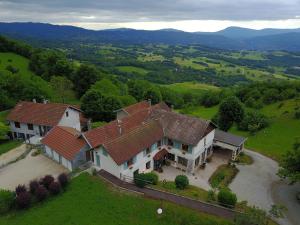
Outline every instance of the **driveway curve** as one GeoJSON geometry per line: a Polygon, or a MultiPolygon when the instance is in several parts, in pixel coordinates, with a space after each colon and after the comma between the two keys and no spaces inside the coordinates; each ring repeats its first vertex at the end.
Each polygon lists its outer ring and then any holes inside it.
{"type": "Polygon", "coordinates": [[[283,225],[298,225],[300,224],[294,221],[300,221],[300,214],[296,211],[300,212],[300,204],[288,204],[287,205],[288,201],[285,196],[290,196],[292,191],[295,191],[293,187],[286,184],[276,175],[279,167],[277,162],[271,159],[256,152],[245,150],[245,153],[253,158],[253,164],[249,165],[237,165],[239,172],[235,178],[229,186],[232,191],[236,193],[239,200],[243,200],[248,201],[248,204],[257,206],[267,211],[268,212],[273,204],[280,204],[284,205],[288,208],[288,212],[285,219],[276,220],[277,222],[283,225]],[[280,195],[282,197],[277,197],[280,195]]]}

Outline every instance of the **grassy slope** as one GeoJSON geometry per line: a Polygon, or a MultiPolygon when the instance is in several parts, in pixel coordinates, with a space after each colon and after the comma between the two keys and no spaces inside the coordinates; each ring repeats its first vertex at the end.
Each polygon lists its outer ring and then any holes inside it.
{"type": "Polygon", "coordinates": [[[149,71],[146,70],[142,68],[131,66],[119,66],[116,68],[123,72],[133,73],[133,72],[137,73],[141,75],[146,75],[149,71]]]}
{"type": "MultiPolygon", "coordinates": [[[[269,105],[265,107],[260,111],[270,118],[271,122],[270,126],[254,135],[251,135],[247,132],[240,131],[235,127],[231,128],[230,132],[247,137],[246,147],[253,150],[260,152],[268,156],[277,160],[280,159],[281,155],[287,151],[287,150],[291,150],[296,137],[300,137],[300,121],[294,118],[294,109],[298,104],[300,107],[300,100],[287,100],[281,103],[277,103],[269,105]],[[283,103],[283,104],[280,108],[278,107],[283,103]]],[[[180,110],[180,112],[191,115],[207,119],[211,119],[216,113],[218,109],[217,106],[209,108],[202,107],[196,107],[188,108],[180,110]]]]}
{"type": "Polygon", "coordinates": [[[136,225],[161,225],[180,224],[199,225],[232,224],[221,219],[194,211],[186,208],[180,207],[170,203],[163,202],[163,215],[158,217],[156,213],[157,208],[161,206],[160,201],[146,199],[140,196],[135,196],[114,190],[98,178],[92,177],[87,174],[82,174],[74,179],[66,192],[59,196],[51,199],[44,203],[36,206],[27,211],[19,212],[5,216],[0,217],[0,225],[6,225],[10,224],[19,225],[41,225],[59,225],[72,224],[89,225],[94,224],[117,225],[125,224],[136,225]]]}
{"type": "Polygon", "coordinates": [[[8,142],[1,143],[0,146],[0,155],[5,153],[21,145],[23,143],[20,141],[6,141],[8,142]]]}
{"type": "Polygon", "coordinates": [[[182,83],[176,83],[167,85],[163,85],[179,93],[186,93],[191,92],[193,93],[198,92],[196,93],[207,91],[217,91],[221,89],[215,86],[201,83],[193,82],[184,82],[182,83]]]}

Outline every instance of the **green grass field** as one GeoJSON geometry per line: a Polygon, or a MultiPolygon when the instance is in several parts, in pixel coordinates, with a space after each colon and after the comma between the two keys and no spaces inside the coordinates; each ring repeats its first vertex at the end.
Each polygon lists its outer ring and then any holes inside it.
{"type": "Polygon", "coordinates": [[[132,73],[137,73],[141,75],[146,75],[149,71],[146,70],[142,68],[131,66],[120,66],[116,67],[116,68],[123,72],[132,73]]]}
{"type": "MultiPolygon", "coordinates": [[[[261,111],[264,114],[270,119],[270,126],[260,131],[254,135],[252,135],[248,132],[240,131],[235,127],[230,128],[230,132],[249,138],[247,139],[245,147],[259,152],[276,160],[279,160],[282,154],[292,149],[294,143],[296,138],[300,136],[300,121],[295,119],[294,116],[295,108],[300,106],[300,100],[289,100],[268,105],[262,108],[261,111]]],[[[210,119],[216,114],[218,110],[218,106],[207,108],[201,106],[199,107],[191,107],[179,110],[179,112],[190,115],[206,119],[210,119]]]]}
{"type": "Polygon", "coordinates": [[[0,155],[5,153],[21,145],[23,143],[20,141],[5,141],[7,142],[0,143],[0,155]]]}
{"type": "Polygon", "coordinates": [[[18,69],[19,69],[19,74],[22,74],[22,76],[26,76],[29,77],[33,75],[34,75],[28,68],[29,60],[26,58],[22,56],[12,53],[0,53],[0,71],[4,72],[8,71],[6,69],[6,67],[10,65],[18,69]]]}
{"type": "Polygon", "coordinates": [[[54,225],[78,224],[83,225],[101,224],[110,225],[121,225],[125,224],[132,225],[168,225],[172,224],[177,225],[228,225],[232,223],[216,217],[201,213],[166,202],[162,202],[163,213],[160,217],[156,214],[157,208],[161,207],[161,201],[146,199],[142,197],[116,190],[98,178],[85,173],[73,179],[66,192],[56,197],[54,197],[41,204],[35,206],[25,211],[19,211],[0,217],[0,225],[54,225]]]}
{"type": "Polygon", "coordinates": [[[192,82],[185,82],[181,83],[176,83],[167,85],[163,85],[179,93],[190,93],[188,92],[197,93],[208,91],[219,91],[220,89],[221,88],[211,85],[202,83],[192,82]]]}
{"type": "Polygon", "coordinates": [[[9,110],[5,110],[7,111],[1,111],[0,114],[0,122],[5,123],[6,122],[6,118],[9,112],[9,110]]]}

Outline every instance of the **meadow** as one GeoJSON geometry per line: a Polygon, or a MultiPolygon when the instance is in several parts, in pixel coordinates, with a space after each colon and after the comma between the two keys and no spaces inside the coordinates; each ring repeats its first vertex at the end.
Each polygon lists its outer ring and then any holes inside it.
{"type": "Polygon", "coordinates": [[[183,224],[188,225],[229,225],[233,223],[207,214],[200,213],[168,202],[163,202],[155,200],[147,199],[143,197],[127,193],[115,189],[97,177],[94,177],[84,173],[73,179],[65,192],[54,198],[50,198],[45,202],[34,206],[26,211],[17,211],[7,215],[0,217],[0,225],[29,225],[53,225],[78,224],[85,225],[98,224],[115,225],[119,224],[142,225],[171,225],[169,224],[179,225],[183,224]],[[163,207],[163,214],[158,216],[156,212],[159,207],[163,207]]]}

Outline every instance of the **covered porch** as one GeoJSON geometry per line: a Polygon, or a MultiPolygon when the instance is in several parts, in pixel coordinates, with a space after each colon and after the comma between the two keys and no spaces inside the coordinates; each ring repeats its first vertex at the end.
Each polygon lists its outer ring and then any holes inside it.
{"type": "Polygon", "coordinates": [[[222,150],[231,152],[231,159],[234,160],[235,160],[238,155],[239,155],[242,150],[243,152],[244,144],[247,139],[241,136],[239,136],[226,132],[220,130],[216,130],[213,144],[214,145],[214,149],[222,151],[220,150],[222,150]]]}

